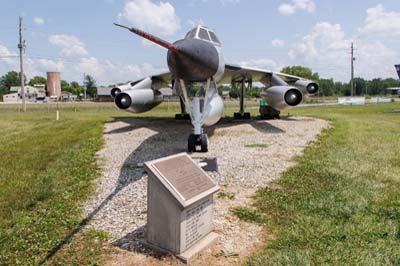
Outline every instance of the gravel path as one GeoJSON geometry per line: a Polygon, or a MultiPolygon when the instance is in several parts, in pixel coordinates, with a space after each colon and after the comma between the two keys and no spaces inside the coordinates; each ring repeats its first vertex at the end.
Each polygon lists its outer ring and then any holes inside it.
{"type": "MultiPolygon", "coordinates": [[[[208,154],[195,153],[191,157],[200,162],[207,159],[216,162],[216,168],[208,172],[211,177],[221,185],[221,191],[228,192],[233,195],[232,199],[215,197],[215,230],[221,234],[220,242],[206,261],[216,265],[228,265],[240,263],[243,259],[263,239],[261,226],[240,221],[230,213],[230,208],[250,204],[249,197],[260,187],[264,187],[270,181],[277,178],[289,167],[294,165],[292,158],[301,154],[304,148],[328,125],[327,121],[298,117],[279,120],[242,122],[224,119],[215,126],[207,129],[210,141],[208,154]],[[214,255],[217,250],[222,250],[227,254],[231,252],[238,253],[239,257],[221,259],[214,255]]],[[[179,263],[173,259],[168,262],[145,256],[152,252],[147,250],[137,242],[144,235],[146,220],[146,206],[147,176],[143,170],[143,162],[186,151],[187,137],[191,129],[189,121],[176,121],[172,119],[150,119],[129,118],[114,121],[105,125],[105,146],[98,154],[103,175],[97,184],[97,193],[83,206],[84,214],[92,216],[88,226],[108,231],[111,235],[113,244],[130,252],[124,256],[114,256],[107,265],[118,265],[113,262],[128,264],[128,262],[145,263],[151,265],[175,265],[179,263]]]]}

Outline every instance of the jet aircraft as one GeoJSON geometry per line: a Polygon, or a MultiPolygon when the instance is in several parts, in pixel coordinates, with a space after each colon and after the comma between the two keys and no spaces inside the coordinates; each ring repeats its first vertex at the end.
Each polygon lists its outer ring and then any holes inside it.
{"type": "Polygon", "coordinates": [[[177,114],[175,118],[190,118],[194,130],[188,137],[188,151],[193,152],[199,150],[203,152],[208,152],[208,137],[203,130],[203,126],[210,126],[216,124],[223,115],[224,103],[217,90],[218,84],[231,84],[235,86],[240,86],[240,111],[235,114],[235,118],[250,118],[250,114],[244,111],[244,93],[246,87],[251,87],[253,82],[260,82],[268,88],[260,92],[270,108],[278,112],[284,109],[295,106],[301,103],[306,95],[316,93],[320,86],[315,82],[291,75],[226,63],[223,56],[221,43],[214,31],[204,26],[198,26],[189,31],[184,38],[173,43],[168,42],[141,30],[114,23],[115,25],[126,29],[142,37],[167,49],[167,60],[169,71],[159,74],[146,77],[112,89],[111,93],[118,108],[135,113],[139,113],[148,111],[160,104],[164,99],[159,89],[167,86],[171,86],[175,94],[179,96],[181,104],[181,114],[177,114]],[[193,89],[195,84],[201,84],[194,96],[189,95],[189,89],[193,89]]]}

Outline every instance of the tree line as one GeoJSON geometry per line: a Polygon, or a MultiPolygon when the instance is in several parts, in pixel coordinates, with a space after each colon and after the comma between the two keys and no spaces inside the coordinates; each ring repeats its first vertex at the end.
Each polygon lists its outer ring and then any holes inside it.
{"type": "MultiPolygon", "coordinates": [[[[347,96],[351,95],[351,81],[347,82],[334,81],[334,79],[328,79],[320,78],[318,73],[314,72],[309,68],[301,66],[290,66],[282,68],[281,72],[301,77],[319,82],[320,87],[319,96],[347,96]]],[[[384,95],[388,93],[385,89],[392,87],[400,87],[400,81],[396,79],[390,78],[383,79],[379,78],[375,78],[371,80],[368,80],[358,77],[354,79],[355,87],[354,95],[384,95]]],[[[88,97],[95,97],[97,90],[96,81],[91,75],[86,75],[82,85],[75,81],[69,82],[62,80],[61,83],[62,91],[66,91],[78,96],[78,98],[82,97],[84,93],[84,88],[88,88],[86,92],[88,97]]],[[[11,71],[0,77],[0,100],[2,99],[2,95],[9,93],[12,86],[20,86],[20,73],[15,71],[11,71]]],[[[228,91],[231,98],[238,98],[240,94],[240,86],[220,86],[218,89],[220,94],[223,94],[223,91],[228,91]]],[[[260,97],[260,88],[254,87],[246,88],[246,96],[252,98],[256,98],[260,97]]],[[[36,76],[25,83],[32,86],[36,84],[46,84],[47,82],[46,78],[40,76],[36,76]]],[[[26,76],[24,81],[27,81],[26,76]]]]}

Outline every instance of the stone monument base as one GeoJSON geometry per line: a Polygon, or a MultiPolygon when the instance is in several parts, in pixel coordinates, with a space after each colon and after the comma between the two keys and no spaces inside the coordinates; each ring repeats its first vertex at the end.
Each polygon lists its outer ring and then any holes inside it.
{"type": "Polygon", "coordinates": [[[195,260],[202,251],[209,247],[210,247],[215,244],[219,241],[219,234],[215,233],[216,232],[211,232],[198,242],[183,253],[175,255],[173,254],[169,251],[152,244],[147,241],[143,239],[139,240],[139,243],[153,250],[161,253],[174,255],[176,257],[186,264],[189,265],[191,264],[193,260],[195,260]]]}
{"type": "Polygon", "coordinates": [[[186,264],[190,264],[203,250],[212,245],[217,243],[219,239],[219,235],[215,232],[211,232],[199,241],[194,245],[181,254],[175,255],[186,264]]]}

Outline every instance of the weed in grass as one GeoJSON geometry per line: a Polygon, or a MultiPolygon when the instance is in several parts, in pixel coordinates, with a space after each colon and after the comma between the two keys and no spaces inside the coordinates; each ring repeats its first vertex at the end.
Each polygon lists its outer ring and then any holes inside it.
{"type": "Polygon", "coordinates": [[[227,258],[235,258],[239,257],[239,254],[236,252],[227,251],[223,250],[220,250],[216,255],[215,253],[215,257],[220,258],[220,257],[227,258]]]}
{"type": "Polygon", "coordinates": [[[235,194],[232,192],[224,191],[222,191],[218,193],[217,196],[218,198],[225,199],[225,198],[231,200],[235,199],[235,194]]]}
{"type": "Polygon", "coordinates": [[[231,209],[231,212],[235,215],[240,219],[247,222],[263,223],[264,222],[263,219],[262,214],[256,210],[253,210],[249,208],[245,207],[236,207],[231,209]]]}

